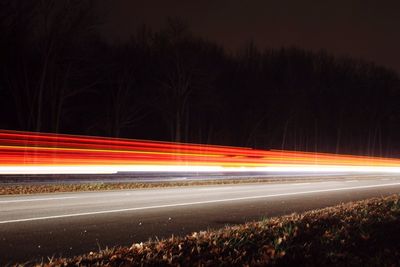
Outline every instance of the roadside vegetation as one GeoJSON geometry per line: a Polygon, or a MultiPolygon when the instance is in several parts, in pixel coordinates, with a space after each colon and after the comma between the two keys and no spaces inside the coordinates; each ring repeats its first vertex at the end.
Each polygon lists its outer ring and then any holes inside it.
{"type": "MultiPolygon", "coordinates": [[[[146,189],[155,188],[173,187],[192,186],[223,185],[236,184],[273,183],[280,182],[278,183],[287,182],[301,182],[318,181],[322,179],[318,178],[308,177],[305,181],[304,177],[299,178],[269,177],[268,179],[264,178],[238,178],[230,179],[190,180],[180,180],[160,182],[117,182],[119,183],[105,182],[77,183],[64,183],[28,184],[0,184],[0,195],[13,195],[28,194],[51,193],[72,192],[89,191],[112,190],[146,189]]],[[[323,181],[342,179],[334,176],[331,177],[325,176],[323,181]]],[[[355,176],[353,177],[359,179],[369,179],[365,176],[361,177],[355,176]]]]}
{"type": "Polygon", "coordinates": [[[71,258],[52,258],[34,266],[264,266],[268,265],[275,266],[400,266],[400,200],[400,195],[394,195],[389,197],[372,199],[344,204],[332,207],[301,213],[233,226],[228,226],[222,229],[197,232],[181,237],[172,236],[168,239],[134,244],[130,247],[120,247],[102,250],[71,258]]]}
{"type": "Polygon", "coordinates": [[[134,189],[144,189],[155,188],[172,187],[191,186],[214,185],[234,184],[255,183],[267,183],[291,181],[301,181],[296,179],[284,179],[280,178],[264,179],[262,178],[258,179],[250,178],[248,179],[226,179],[204,180],[192,181],[194,180],[189,180],[158,182],[127,182],[111,183],[99,182],[89,183],[47,184],[4,184],[0,185],[0,195],[30,194],[45,193],[71,192],[86,191],[113,190],[134,189]]]}

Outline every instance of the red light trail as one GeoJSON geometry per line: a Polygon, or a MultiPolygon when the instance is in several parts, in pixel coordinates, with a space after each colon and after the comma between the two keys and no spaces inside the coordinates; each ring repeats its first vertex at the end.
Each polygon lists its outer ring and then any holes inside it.
{"type": "Polygon", "coordinates": [[[46,174],[91,173],[96,174],[115,173],[121,171],[139,172],[143,171],[156,172],[205,172],[209,171],[240,172],[341,172],[400,172],[400,160],[384,158],[306,152],[271,150],[258,150],[246,148],[193,144],[109,138],[26,132],[0,130],[0,174],[46,174]]]}

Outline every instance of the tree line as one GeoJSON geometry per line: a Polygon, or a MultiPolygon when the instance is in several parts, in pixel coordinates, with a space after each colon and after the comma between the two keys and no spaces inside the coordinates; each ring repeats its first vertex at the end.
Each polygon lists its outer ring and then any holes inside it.
{"type": "Polygon", "coordinates": [[[98,32],[99,20],[92,1],[82,0],[39,1],[27,0],[5,0],[0,3],[0,128],[9,129],[119,137],[242,146],[266,149],[283,149],[383,156],[397,156],[400,151],[400,112],[398,102],[400,98],[399,75],[394,71],[367,61],[333,55],[325,51],[314,52],[295,47],[259,49],[251,40],[233,53],[218,44],[194,35],[186,24],[176,18],[169,18],[162,29],[156,31],[141,25],[127,42],[111,44],[103,40],[98,32]]]}

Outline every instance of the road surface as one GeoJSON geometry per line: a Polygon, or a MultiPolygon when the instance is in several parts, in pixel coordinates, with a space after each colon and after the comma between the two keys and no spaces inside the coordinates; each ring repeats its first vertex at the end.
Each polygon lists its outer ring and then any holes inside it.
{"type": "Polygon", "coordinates": [[[333,205],[343,202],[400,193],[400,176],[383,175],[372,178],[364,179],[349,176],[340,180],[331,181],[291,182],[268,184],[245,184],[133,190],[46,194],[26,196],[0,196],[0,266],[12,262],[24,262],[49,256],[67,256],[79,254],[117,245],[125,245],[157,238],[168,237],[172,234],[181,235],[210,228],[217,228],[259,219],[333,205]]]}

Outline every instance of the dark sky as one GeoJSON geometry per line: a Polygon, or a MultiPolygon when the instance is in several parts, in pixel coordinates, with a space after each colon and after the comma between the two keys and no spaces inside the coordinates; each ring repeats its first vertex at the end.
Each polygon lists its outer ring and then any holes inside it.
{"type": "Polygon", "coordinates": [[[325,49],[333,53],[371,60],[395,69],[400,73],[400,0],[293,0],[200,0],[196,1],[186,0],[103,0],[102,7],[108,14],[102,29],[107,39],[115,41],[125,41],[136,28],[144,23],[155,29],[160,28],[164,23],[167,16],[180,17],[186,21],[195,34],[217,42],[230,49],[236,49],[249,40],[254,40],[259,47],[277,47],[293,45],[314,50],[325,49]]]}

